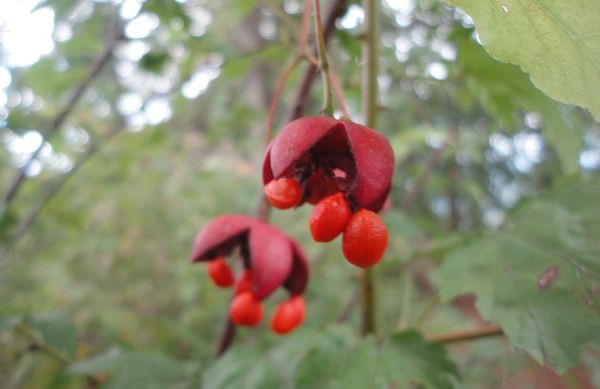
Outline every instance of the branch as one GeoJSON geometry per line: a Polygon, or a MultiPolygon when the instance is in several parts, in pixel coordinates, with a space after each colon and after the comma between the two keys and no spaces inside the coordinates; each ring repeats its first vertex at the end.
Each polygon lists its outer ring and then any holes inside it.
{"type": "Polygon", "coordinates": [[[434,335],[430,335],[425,337],[427,341],[432,342],[446,344],[455,343],[477,339],[502,335],[504,334],[503,330],[497,325],[486,325],[478,328],[445,333],[434,335]]]}
{"type": "MultiPolygon", "coordinates": [[[[11,241],[13,245],[23,236],[28,229],[37,219],[40,214],[51,201],[61,190],[73,175],[92,157],[99,151],[101,145],[95,145],[91,144],[75,163],[72,169],[59,178],[49,190],[43,194],[41,199],[36,207],[35,207],[24,217],[22,219],[12,237],[11,241]]],[[[104,144],[107,142],[122,130],[124,123],[120,122],[115,128],[111,130],[104,140],[104,144]]]]}
{"type": "Polygon", "coordinates": [[[46,132],[42,134],[42,141],[36,150],[35,149],[25,164],[19,171],[6,191],[3,198],[6,207],[10,204],[19,191],[26,177],[26,173],[32,164],[38,157],[47,139],[60,129],[79,101],[113,56],[114,51],[118,43],[124,36],[123,28],[119,20],[115,35],[111,38],[102,54],[93,65],[86,77],[72,91],[63,109],[52,119],[46,132]]]}
{"type": "MultiPolygon", "coordinates": [[[[365,14],[365,22],[363,34],[365,38],[362,49],[364,62],[362,83],[363,105],[363,109],[366,120],[366,125],[371,128],[377,127],[377,116],[379,108],[378,97],[378,84],[377,80],[378,72],[378,59],[379,33],[378,29],[379,17],[379,0],[363,0],[363,7],[365,14]]],[[[361,270],[360,284],[361,288],[362,334],[367,335],[372,333],[376,333],[376,327],[375,286],[373,268],[361,270]]]]}

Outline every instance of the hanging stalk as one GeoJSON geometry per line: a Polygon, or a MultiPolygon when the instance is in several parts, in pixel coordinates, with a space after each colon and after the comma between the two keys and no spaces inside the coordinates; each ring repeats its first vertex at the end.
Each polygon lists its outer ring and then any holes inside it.
{"type": "MultiPolygon", "coordinates": [[[[379,24],[379,0],[363,0],[363,6],[365,14],[365,22],[363,35],[364,39],[362,47],[363,64],[362,84],[363,110],[367,127],[377,128],[378,100],[378,86],[377,82],[378,66],[379,24]]],[[[362,326],[361,330],[363,335],[367,335],[372,333],[376,333],[376,321],[375,288],[373,268],[362,270],[359,278],[361,289],[361,306],[362,326]]]]}
{"type": "Polygon", "coordinates": [[[331,81],[329,74],[329,64],[327,56],[323,27],[322,27],[320,7],[319,0],[313,0],[315,34],[319,65],[322,77],[323,89],[323,104],[322,113],[327,116],[333,116],[333,97],[331,81]]]}

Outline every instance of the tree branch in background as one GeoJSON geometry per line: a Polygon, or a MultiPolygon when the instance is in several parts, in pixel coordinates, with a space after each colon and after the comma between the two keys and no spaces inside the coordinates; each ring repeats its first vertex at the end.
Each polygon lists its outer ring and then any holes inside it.
{"type": "Polygon", "coordinates": [[[274,119],[279,100],[284,87],[289,77],[295,68],[300,64],[301,58],[300,56],[295,56],[293,60],[286,67],[282,73],[278,81],[272,96],[268,111],[268,115],[264,132],[264,143],[266,148],[272,137],[274,119]]]}
{"type": "Polygon", "coordinates": [[[51,121],[47,130],[42,135],[42,141],[37,149],[31,155],[25,164],[18,172],[4,194],[3,199],[6,207],[10,204],[18,193],[26,177],[26,173],[39,155],[47,139],[60,129],[77,104],[90,86],[110,61],[113,56],[115,48],[124,35],[123,25],[118,20],[115,35],[109,41],[105,49],[97,60],[95,61],[87,75],[72,91],[64,107],[51,121]]]}
{"type": "Polygon", "coordinates": [[[426,341],[445,344],[455,343],[489,337],[504,335],[503,330],[499,326],[494,324],[495,325],[488,325],[473,329],[451,332],[434,335],[426,336],[426,341]]]}
{"type": "MultiPolygon", "coordinates": [[[[316,76],[317,68],[314,64],[309,61],[309,65],[306,69],[299,88],[292,105],[293,109],[289,116],[288,121],[296,119],[302,116],[305,107],[308,101],[311,89],[316,76]]],[[[325,24],[323,30],[323,37],[326,44],[334,29],[336,19],[344,14],[348,0],[335,0],[328,11],[325,24]]],[[[225,353],[233,343],[235,336],[235,325],[231,321],[227,312],[219,341],[215,350],[215,358],[219,357],[225,353]]],[[[268,220],[270,208],[261,187],[260,194],[260,199],[257,208],[257,216],[262,220],[268,220]]]]}
{"type": "MultiPolygon", "coordinates": [[[[21,220],[12,236],[11,241],[13,245],[23,236],[28,229],[37,219],[40,214],[50,202],[60,191],[74,174],[92,157],[98,152],[101,147],[101,144],[91,144],[88,148],[76,161],[71,169],[57,180],[42,196],[38,204],[21,220]]],[[[125,124],[120,121],[118,125],[110,131],[103,141],[103,143],[106,143],[116,135],[121,132],[125,124]]]]}

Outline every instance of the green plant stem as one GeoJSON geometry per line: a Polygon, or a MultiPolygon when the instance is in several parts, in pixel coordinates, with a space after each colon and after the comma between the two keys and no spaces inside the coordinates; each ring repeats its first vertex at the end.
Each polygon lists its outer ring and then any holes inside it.
{"type": "MultiPolygon", "coordinates": [[[[363,61],[364,65],[362,79],[363,109],[366,121],[366,125],[371,128],[375,128],[377,124],[378,105],[378,86],[377,82],[378,68],[378,55],[379,35],[378,28],[379,6],[379,0],[363,0],[363,8],[365,12],[365,22],[363,34],[364,38],[363,45],[363,61]]],[[[373,269],[363,269],[360,279],[361,285],[361,292],[362,334],[367,335],[376,332],[375,286],[373,269]]]]}
{"type": "Polygon", "coordinates": [[[313,0],[314,15],[315,33],[317,44],[316,44],[323,86],[323,105],[322,112],[324,115],[331,116],[333,115],[333,95],[331,81],[329,74],[329,63],[327,57],[326,47],[321,18],[320,7],[319,0],[313,0]]]}

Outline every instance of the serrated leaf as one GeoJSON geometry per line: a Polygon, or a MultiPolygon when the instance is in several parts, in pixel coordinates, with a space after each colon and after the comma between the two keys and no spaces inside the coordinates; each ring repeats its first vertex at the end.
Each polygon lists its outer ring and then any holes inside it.
{"type": "Polygon", "coordinates": [[[458,378],[458,370],[451,361],[447,359],[445,351],[442,346],[425,342],[419,333],[411,331],[396,334],[386,339],[379,348],[374,338],[363,339],[355,345],[325,341],[317,343],[305,356],[300,363],[296,383],[298,388],[310,387],[329,388],[387,388],[391,386],[401,388],[416,384],[423,388],[451,388],[454,378],[458,378]]]}
{"type": "Polygon", "coordinates": [[[417,331],[406,331],[392,336],[385,342],[381,351],[381,359],[380,363],[385,373],[387,382],[393,382],[399,387],[403,388],[415,383],[425,388],[451,388],[453,378],[458,378],[459,374],[456,367],[447,357],[444,349],[440,344],[427,343],[417,331]]]}
{"type": "Polygon", "coordinates": [[[495,0],[487,1],[451,0],[473,18],[482,42],[493,57],[501,61],[508,62],[518,65],[526,72],[530,74],[533,84],[549,96],[559,101],[577,105],[589,109],[598,121],[600,117],[600,19],[600,2],[593,0],[580,0],[576,4],[566,1],[528,0],[495,0]]]}
{"type": "Polygon", "coordinates": [[[476,305],[485,318],[500,325],[514,345],[526,351],[536,360],[562,372],[577,363],[582,345],[589,343],[600,346],[600,219],[597,211],[597,203],[600,196],[600,181],[572,182],[544,196],[531,199],[509,216],[507,224],[497,233],[490,233],[449,255],[435,274],[441,297],[446,300],[460,294],[472,292],[477,296],[476,305]]]}
{"type": "Polygon", "coordinates": [[[566,173],[575,173],[578,168],[578,157],[582,144],[581,134],[568,126],[561,116],[559,104],[544,95],[532,84],[527,74],[522,71],[516,66],[499,62],[490,57],[481,46],[470,38],[471,30],[459,30],[453,36],[458,48],[458,55],[455,65],[458,71],[463,74],[468,88],[472,96],[476,98],[486,112],[494,117],[506,127],[514,128],[516,113],[522,110],[538,112],[543,117],[543,125],[542,129],[547,140],[556,150],[566,173]]]}

